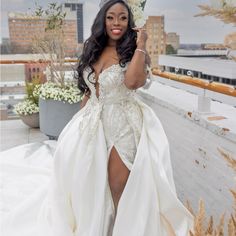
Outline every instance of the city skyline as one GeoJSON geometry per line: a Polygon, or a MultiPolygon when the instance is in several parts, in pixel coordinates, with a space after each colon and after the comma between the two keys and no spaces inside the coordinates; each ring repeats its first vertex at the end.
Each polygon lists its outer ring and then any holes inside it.
{"type": "MultiPolygon", "coordinates": [[[[196,5],[209,3],[211,1],[203,0],[191,0],[187,1],[181,0],[167,0],[163,1],[159,0],[147,0],[145,11],[145,16],[164,15],[165,17],[165,29],[166,33],[171,32],[175,32],[180,35],[180,43],[223,43],[224,37],[229,33],[235,31],[235,28],[231,25],[227,25],[212,17],[193,17],[201,11],[196,5]]],[[[29,12],[36,7],[34,7],[34,2],[29,2],[25,0],[3,0],[1,8],[1,38],[9,37],[8,26],[8,12],[29,12]]],[[[95,0],[85,0],[77,2],[84,2],[84,35],[86,40],[90,34],[90,29],[96,14],[88,14],[92,12],[98,12],[99,8],[99,1],[95,0]]],[[[41,0],[37,3],[45,7],[49,2],[53,2],[53,0],[41,0]]],[[[62,0],[58,3],[66,2],[62,0]]]]}

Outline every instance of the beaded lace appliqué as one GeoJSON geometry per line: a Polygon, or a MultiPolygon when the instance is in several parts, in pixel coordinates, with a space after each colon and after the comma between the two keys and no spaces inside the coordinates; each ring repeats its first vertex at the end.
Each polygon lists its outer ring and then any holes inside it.
{"type": "MultiPolygon", "coordinates": [[[[106,122],[114,120],[116,129],[116,133],[113,129],[113,133],[109,133],[109,140],[117,140],[122,134],[123,130],[119,129],[119,124],[126,123],[130,123],[130,127],[132,127],[134,133],[136,134],[140,133],[140,123],[143,122],[139,111],[137,114],[137,108],[135,91],[127,89],[123,82],[124,80],[124,72],[127,68],[127,66],[123,68],[118,64],[116,64],[109,67],[102,72],[100,74],[97,81],[99,84],[99,97],[96,96],[95,79],[95,73],[91,74],[89,80],[88,78],[89,70],[85,71],[84,74],[85,81],[91,91],[91,95],[89,100],[84,108],[85,109],[80,126],[79,126],[81,131],[88,130],[89,132],[89,136],[92,138],[98,126],[100,118],[102,120],[104,128],[112,125],[110,124],[106,124],[106,122]],[[111,114],[109,114],[109,120],[107,117],[103,118],[103,114],[106,110],[111,108],[113,109],[111,114]],[[126,114],[124,118],[121,119],[120,112],[126,114]],[[116,104],[120,104],[119,106],[114,107],[116,104]],[[117,111],[116,110],[119,107],[117,111]]],[[[139,135],[135,135],[135,141],[137,144],[139,137],[139,135]]]]}

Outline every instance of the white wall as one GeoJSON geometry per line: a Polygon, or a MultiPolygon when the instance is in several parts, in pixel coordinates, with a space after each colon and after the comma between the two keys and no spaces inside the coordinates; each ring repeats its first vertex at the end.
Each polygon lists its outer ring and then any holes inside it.
{"type": "Polygon", "coordinates": [[[25,68],[24,64],[0,64],[0,68],[1,82],[5,82],[20,81],[25,81],[25,68]]]}
{"type": "Polygon", "coordinates": [[[184,57],[172,56],[164,55],[160,55],[159,58],[159,65],[162,65],[172,67],[176,67],[184,69],[202,72],[202,73],[214,76],[222,77],[232,79],[236,79],[236,64],[234,61],[228,60],[224,60],[209,58],[198,58],[184,57]]]}

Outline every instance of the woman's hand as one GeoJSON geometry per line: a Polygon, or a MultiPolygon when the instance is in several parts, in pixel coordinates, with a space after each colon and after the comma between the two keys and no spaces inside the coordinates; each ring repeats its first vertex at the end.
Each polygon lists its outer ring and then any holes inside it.
{"type": "MultiPolygon", "coordinates": [[[[146,29],[144,28],[133,28],[137,33],[137,42],[136,40],[137,48],[138,48],[142,49],[146,51],[146,42],[148,38],[148,36],[146,32],[146,29]]],[[[151,64],[151,59],[148,53],[146,52],[147,53],[145,59],[145,65],[146,63],[149,67],[151,64]]]]}
{"type": "Polygon", "coordinates": [[[142,28],[136,28],[138,27],[132,29],[137,32],[137,41],[136,39],[137,48],[144,49],[146,49],[146,42],[148,38],[148,36],[146,32],[146,29],[142,28]]]}
{"type": "Polygon", "coordinates": [[[141,28],[133,28],[133,30],[137,32],[137,38],[136,42],[138,50],[135,50],[135,52],[129,65],[125,74],[125,78],[124,82],[125,86],[129,89],[134,90],[141,87],[146,83],[147,73],[147,68],[146,66],[150,64],[150,58],[146,50],[146,42],[148,38],[147,34],[145,29],[141,28]]]}

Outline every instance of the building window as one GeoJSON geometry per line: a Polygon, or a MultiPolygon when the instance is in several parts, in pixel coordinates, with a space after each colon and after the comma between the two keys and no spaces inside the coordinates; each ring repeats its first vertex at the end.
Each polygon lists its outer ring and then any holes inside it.
{"type": "Polygon", "coordinates": [[[76,4],[71,4],[71,10],[74,11],[76,10],[76,4]]]}

